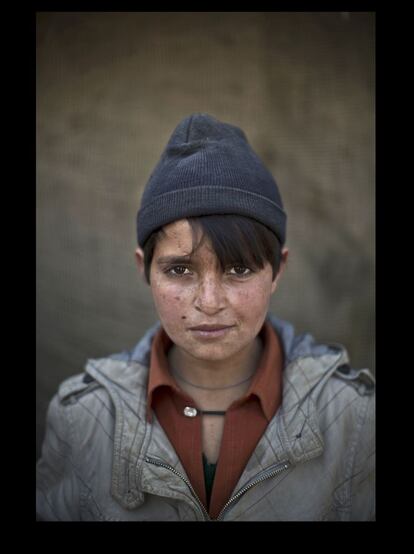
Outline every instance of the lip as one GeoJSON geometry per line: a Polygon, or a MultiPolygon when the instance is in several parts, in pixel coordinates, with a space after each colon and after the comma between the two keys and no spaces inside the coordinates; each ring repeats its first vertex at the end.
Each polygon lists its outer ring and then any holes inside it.
{"type": "Polygon", "coordinates": [[[196,337],[200,339],[211,339],[220,338],[224,336],[235,327],[234,325],[226,326],[218,324],[214,325],[201,325],[193,327],[188,330],[196,337]]]}
{"type": "Polygon", "coordinates": [[[233,327],[233,325],[213,324],[203,324],[193,327],[191,327],[190,330],[195,331],[203,331],[212,332],[220,330],[227,329],[233,327]]]}

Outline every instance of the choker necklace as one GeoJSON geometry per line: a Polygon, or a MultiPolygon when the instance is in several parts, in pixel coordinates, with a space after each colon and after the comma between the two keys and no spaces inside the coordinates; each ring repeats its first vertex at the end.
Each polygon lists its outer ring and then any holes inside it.
{"type": "Polygon", "coordinates": [[[179,374],[176,370],[172,370],[172,373],[185,383],[195,388],[206,390],[223,390],[233,388],[247,382],[248,381],[252,378],[255,372],[254,372],[247,378],[237,383],[230,385],[229,385],[222,387],[207,387],[194,384],[188,381],[179,374]]]}

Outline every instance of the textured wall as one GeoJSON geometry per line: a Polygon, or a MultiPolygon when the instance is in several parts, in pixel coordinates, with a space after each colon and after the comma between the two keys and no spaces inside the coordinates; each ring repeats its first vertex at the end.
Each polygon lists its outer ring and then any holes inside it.
{"type": "Polygon", "coordinates": [[[244,128],[251,143],[278,180],[288,215],[288,242],[290,261],[272,305],[272,312],[293,322],[298,332],[309,331],[322,341],[342,342],[349,348],[354,366],[374,368],[374,139],[375,19],[370,13],[160,13],[39,13],[37,17],[37,410],[38,448],[42,439],[46,406],[61,380],[82,370],[86,358],[106,355],[134,345],[148,326],[157,320],[148,287],[139,280],[134,261],[136,212],[142,190],[177,121],[194,111],[203,111],[244,128]]]}

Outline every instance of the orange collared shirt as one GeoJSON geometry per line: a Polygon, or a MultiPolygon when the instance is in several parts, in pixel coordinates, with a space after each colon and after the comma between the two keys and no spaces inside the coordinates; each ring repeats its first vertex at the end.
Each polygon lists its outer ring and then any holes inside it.
{"type": "MultiPolygon", "coordinates": [[[[231,495],[248,461],[267,426],[280,405],[282,396],[282,380],[283,354],[279,337],[269,322],[265,322],[260,333],[263,344],[263,352],[254,378],[246,395],[232,404],[226,412],[224,427],[209,508],[209,515],[215,520],[231,495]]],[[[207,507],[202,451],[201,417],[192,418],[186,417],[183,413],[185,406],[195,406],[194,400],[187,394],[182,391],[169,372],[167,353],[173,343],[162,327],[155,336],[152,345],[148,389],[148,406],[147,417],[151,421],[151,409],[155,412],[160,423],[174,447],[192,485],[203,504],[207,507]]]]}

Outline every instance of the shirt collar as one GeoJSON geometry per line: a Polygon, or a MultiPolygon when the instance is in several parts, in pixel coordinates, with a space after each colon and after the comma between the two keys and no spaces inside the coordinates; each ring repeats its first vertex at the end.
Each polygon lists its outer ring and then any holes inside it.
{"type": "MultiPolygon", "coordinates": [[[[249,389],[245,396],[239,400],[240,404],[253,394],[259,399],[262,410],[268,421],[272,419],[281,402],[282,392],[282,381],[283,353],[279,337],[270,323],[266,320],[259,334],[263,344],[263,349],[260,361],[253,380],[249,389]]],[[[154,398],[154,394],[157,389],[164,386],[168,387],[181,396],[182,392],[171,375],[169,369],[167,354],[173,343],[163,328],[161,327],[154,337],[151,348],[147,402],[147,417],[151,422],[154,398]]]]}
{"type": "Polygon", "coordinates": [[[253,380],[246,396],[252,395],[256,395],[260,402],[263,411],[268,421],[272,419],[281,402],[282,394],[282,384],[283,354],[280,340],[276,332],[270,323],[266,321],[263,326],[259,335],[263,343],[263,349],[261,358],[253,380]]]}
{"type": "Polygon", "coordinates": [[[147,400],[147,416],[148,420],[152,420],[152,413],[154,397],[154,394],[157,389],[163,386],[169,387],[179,394],[180,391],[175,381],[169,371],[167,355],[173,343],[163,328],[161,327],[152,340],[151,350],[147,400]]]}

